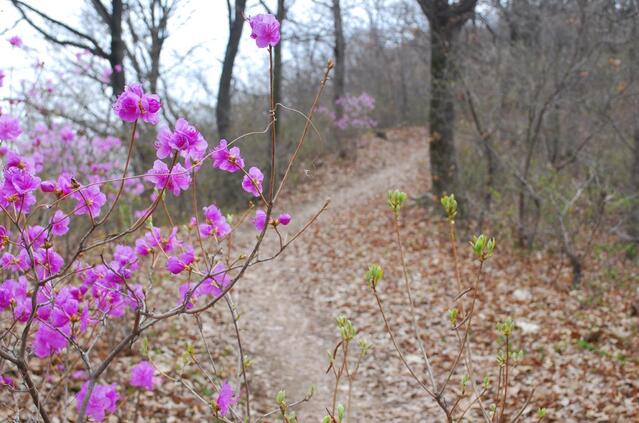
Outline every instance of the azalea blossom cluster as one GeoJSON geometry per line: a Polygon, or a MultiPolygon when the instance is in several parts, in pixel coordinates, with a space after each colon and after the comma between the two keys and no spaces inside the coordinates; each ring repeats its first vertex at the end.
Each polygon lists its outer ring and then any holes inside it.
{"type": "Polygon", "coordinates": [[[377,126],[377,122],[371,115],[375,108],[375,98],[365,92],[357,96],[353,95],[348,95],[341,97],[335,102],[335,106],[341,108],[341,116],[338,116],[336,112],[325,107],[319,107],[318,112],[328,117],[331,121],[332,125],[340,130],[356,129],[357,130],[373,128],[377,126]]]}
{"type": "MultiPolygon", "coordinates": [[[[132,150],[139,138],[137,128],[141,125],[159,125],[162,100],[156,93],[146,93],[141,84],[129,84],[113,103],[112,111],[131,131],[128,149],[116,136],[89,137],[84,130],[54,120],[35,124],[0,110],[0,157],[2,161],[2,178],[0,182],[0,260],[2,272],[0,282],[0,315],[2,319],[0,350],[3,359],[16,364],[16,370],[9,372],[0,360],[0,388],[23,389],[37,402],[38,394],[29,384],[28,361],[38,359],[57,364],[49,370],[48,380],[67,377],[77,380],[75,406],[79,416],[101,421],[114,412],[127,393],[123,387],[92,372],[89,364],[90,352],[103,328],[117,321],[151,325],[165,318],[213,304],[227,292],[241,275],[237,263],[245,259],[242,272],[251,262],[244,257],[233,262],[219,253],[235,229],[233,222],[215,203],[194,209],[192,218],[185,224],[166,227],[154,226],[152,216],[168,193],[177,196],[188,190],[195,190],[195,176],[205,165],[238,176],[238,187],[263,206],[257,208],[252,223],[260,233],[256,251],[266,231],[290,224],[291,217],[288,213],[271,214],[274,204],[273,193],[264,194],[264,173],[256,166],[247,165],[238,146],[224,139],[212,147],[196,127],[184,118],[178,118],[172,126],[162,125],[156,133],[154,166],[143,174],[130,176],[129,164],[132,150]],[[122,202],[122,193],[151,197],[148,206],[135,214],[137,220],[128,229],[116,235],[102,230],[112,213],[122,202]],[[145,272],[150,272],[161,288],[174,293],[175,301],[163,315],[147,305],[151,284],[145,272]],[[80,371],[64,358],[76,351],[87,369],[80,371]],[[6,348],[10,336],[25,340],[14,344],[15,351],[6,348]]],[[[260,48],[275,46],[279,41],[279,22],[271,15],[258,15],[249,19],[253,37],[260,48]]],[[[129,369],[128,386],[141,391],[153,391],[161,378],[151,359],[143,359],[129,369]]],[[[225,417],[239,400],[230,383],[220,380],[215,387],[218,396],[211,406],[218,415],[225,417]]],[[[18,36],[8,40],[16,49],[24,46],[18,36]]],[[[116,68],[104,73],[104,79],[121,70],[116,68]]],[[[0,71],[0,87],[5,73],[0,71]]]]}

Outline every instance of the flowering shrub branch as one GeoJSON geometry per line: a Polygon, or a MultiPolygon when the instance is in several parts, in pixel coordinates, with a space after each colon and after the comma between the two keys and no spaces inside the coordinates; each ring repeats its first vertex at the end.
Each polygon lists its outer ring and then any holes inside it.
{"type": "MultiPolygon", "coordinates": [[[[258,48],[267,48],[269,56],[270,116],[267,128],[271,133],[271,162],[267,195],[262,191],[264,175],[258,167],[247,167],[236,144],[244,135],[230,142],[222,139],[212,150],[198,130],[183,118],[177,120],[173,129],[160,128],[155,145],[157,158],[152,169],[141,175],[129,175],[130,164],[135,148],[138,126],[142,124],[158,125],[161,100],[158,95],[145,93],[140,84],[129,84],[117,99],[112,109],[121,120],[131,123],[131,133],[120,178],[114,175],[115,166],[97,177],[87,168],[60,169],[47,168],[35,151],[31,156],[7,150],[0,193],[0,207],[7,226],[0,224],[0,243],[3,281],[0,285],[0,313],[9,316],[0,335],[0,359],[12,364],[21,378],[17,383],[10,375],[1,375],[3,384],[9,386],[15,394],[28,393],[37,413],[45,423],[51,422],[54,408],[49,404],[59,387],[64,386],[66,392],[78,365],[83,367],[80,377],[83,382],[75,398],[78,423],[89,418],[98,421],[115,412],[123,395],[116,383],[103,383],[104,375],[125,349],[130,348],[150,329],[162,321],[182,315],[195,317],[207,350],[199,316],[223,298],[231,315],[240,355],[242,383],[244,387],[244,416],[235,406],[241,399],[229,382],[209,374],[189,346],[185,354],[217,390],[217,400],[211,403],[180,375],[174,377],[154,363],[146,338],[142,342],[144,359],[131,368],[129,384],[136,389],[153,390],[157,382],[157,374],[181,384],[208,407],[220,421],[250,421],[251,411],[247,364],[237,323],[238,317],[232,299],[227,295],[250,267],[275,259],[311,225],[328,206],[328,202],[287,241],[280,231],[293,220],[286,212],[273,219],[278,197],[308,133],[318,102],[333,65],[329,61],[295,150],[288,161],[282,180],[276,185],[276,158],[275,106],[273,92],[272,48],[279,40],[279,23],[270,15],[259,15],[249,19],[258,48]],[[214,203],[200,210],[196,179],[197,172],[208,163],[221,171],[241,174],[241,188],[262,203],[252,222],[259,234],[248,254],[233,255],[233,231],[248,219],[249,208],[237,221],[223,214],[214,203]],[[142,194],[146,185],[152,189],[147,208],[137,212],[134,222],[116,233],[100,233],[122,205],[124,196],[142,194]],[[166,203],[169,193],[177,197],[190,189],[193,217],[184,230],[175,226],[166,203]],[[153,279],[181,281],[176,304],[165,309],[151,304],[153,279]],[[125,335],[109,347],[101,336],[106,328],[118,319],[127,327],[125,335]],[[47,392],[48,381],[33,369],[49,360],[67,364],[47,372],[49,380],[58,380],[47,392]],[[260,259],[258,252],[267,238],[267,232],[276,234],[279,246],[273,254],[260,259]],[[165,214],[170,228],[154,227],[153,217],[159,209],[165,214]],[[66,239],[76,246],[64,256],[55,250],[66,239]],[[149,269],[149,284],[138,283],[142,267],[149,269]],[[38,175],[54,176],[44,182],[38,175]]],[[[8,115],[0,115],[0,141],[11,144],[23,134],[19,121],[8,115]]]]}
{"type": "MultiPolygon", "coordinates": [[[[510,317],[497,324],[497,331],[501,335],[502,345],[497,352],[496,360],[499,366],[498,383],[496,391],[492,391],[490,376],[485,376],[481,384],[477,384],[471,346],[472,322],[476,311],[485,262],[493,255],[496,245],[495,240],[484,235],[475,236],[470,243],[473,253],[479,264],[475,277],[470,287],[464,287],[457,250],[457,237],[455,229],[455,217],[457,213],[457,204],[454,195],[443,197],[441,201],[450,229],[450,239],[458,291],[454,299],[455,306],[448,311],[448,319],[458,341],[458,351],[448,369],[443,371],[443,378],[435,372],[420,336],[410,285],[410,279],[406,263],[399,225],[402,207],[407,199],[407,194],[397,190],[388,192],[387,203],[393,214],[395,240],[399,251],[406,294],[409,302],[412,318],[413,333],[426,364],[428,381],[424,381],[407,361],[393,330],[378,289],[383,276],[382,267],[376,264],[370,266],[365,276],[393,346],[404,367],[418,385],[441,409],[447,422],[451,423],[461,421],[468,411],[477,405],[483,420],[489,423],[516,422],[528,406],[534,392],[533,390],[525,403],[514,415],[511,419],[507,419],[509,377],[511,368],[522,358],[523,352],[514,350],[511,344],[515,323],[510,317]],[[461,378],[459,391],[450,390],[451,382],[460,370],[460,366],[465,372],[461,378]],[[488,408],[483,401],[490,401],[491,394],[495,400],[488,408]],[[471,294],[470,304],[465,307],[463,300],[471,294]]],[[[538,414],[540,422],[545,416],[546,411],[541,408],[538,414]]]]}

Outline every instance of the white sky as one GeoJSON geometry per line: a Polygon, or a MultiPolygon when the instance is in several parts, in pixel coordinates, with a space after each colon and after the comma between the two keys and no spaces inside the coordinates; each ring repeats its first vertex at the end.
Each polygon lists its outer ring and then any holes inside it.
{"type": "MultiPolygon", "coordinates": [[[[182,0],[177,13],[169,23],[169,36],[163,51],[163,66],[172,65],[177,57],[194,46],[199,45],[188,62],[198,62],[198,68],[207,70],[206,77],[209,87],[216,90],[227,41],[228,31],[226,0],[182,0]]],[[[0,34],[4,32],[0,41],[0,66],[7,74],[4,86],[11,86],[19,83],[18,76],[26,79],[35,55],[46,63],[53,60],[50,44],[24,21],[18,22],[21,16],[9,0],[0,0],[0,34]],[[25,48],[29,49],[29,54],[12,47],[7,40],[14,35],[18,35],[22,38],[25,48]],[[12,68],[16,73],[7,70],[12,68]]],[[[88,1],[78,0],[25,0],[26,3],[54,18],[68,24],[73,27],[82,28],[80,22],[82,9],[88,1]]],[[[236,75],[245,80],[247,67],[255,53],[254,41],[249,38],[250,30],[247,25],[244,30],[235,69],[236,75]]],[[[249,0],[247,6],[247,14],[254,14],[264,12],[257,0],[249,0]]],[[[295,8],[310,6],[310,0],[296,0],[295,8]]],[[[69,46],[67,50],[70,58],[80,50],[69,46]]],[[[191,69],[175,69],[179,74],[187,74],[191,69]]],[[[275,0],[267,0],[268,7],[275,7],[275,0]]],[[[130,74],[127,79],[132,83],[130,74]]]]}

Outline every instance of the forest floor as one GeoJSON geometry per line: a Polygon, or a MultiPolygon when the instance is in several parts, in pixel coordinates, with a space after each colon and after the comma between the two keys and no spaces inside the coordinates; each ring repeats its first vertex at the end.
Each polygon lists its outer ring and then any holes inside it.
{"type": "MultiPolygon", "coordinates": [[[[286,251],[281,259],[252,268],[240,285],[238,297],[243,341],[250,357],[256,359],[250,371],[251,387],[258,412],[273,409],[275,392],[285,388],[289,401],[300,400],[313,384],[316,394],[297,410],[301,422],[319,421],[331,404],[334,376],[327,372],[328,354],[339,340],[334,318],[342,313],[351,319],[362,337],[374,345],[353,385],[352,422],[425,422],[444,421],[441,412],[409,376],[395,353],[371,292],[363,278],[368,265],[378,261],[386,271],[379,290],[400,345],[417,374],[426,376],[426,369],[412,334],[410,309],[403,286],[399,254],[392,229],[392,215],[386,204],[386,191],[393,189],[405,190],[411,198],[419,197],[429,185],[426,134],[423,129],[399,129],[387,131],[387,141],[370,134],[361,139],[356,161],[327,164],[306,173],[301,165],[297,172],[307,175],[295,191],[283,199],[282,209],[295,217],[291,232],[303,225],[330,198],[330,206],[310,229],[286,251]]],[[[570,270],[559,258],[538,253],[522,254],[498,242],[497,253],[487,264],[481,286],[473,334],[475,366],[495,381],[499,372],[495,357],[498,349],[497,322],[510,315],[518,323],[512,346],[524,350],[524,358],[511,374],[509,414],[513,418],[535,389],[521,421],[534,421],[537,407],[548,408],[548,421],[575,422],[623,422],[639,420],[639,363],[637,330],[639,321],[627,290],[617,286],[595,294],[594,289],[569,290],[570,270]]],[[[431,356],[435,375],[440,386],[458,350],[446,314],[457,294],[447,226],[438,209],[430,210],[409,203],[401,225],[422,339],[431,356]]],[[[460,241],[463,283],[468,287],[478,268],[465,242],[460,241]]],[[[343,383],[338,392],[338,402],[346,402],[346,387],[343,383]]],[[[451,386],[458,391],[462,374],[457,374],[451,386]]],[[[468,413],[467,420],[476,421],[479,415],[468,413]]],[[[638,280],[636,266],[629,279],[638,280]]],[[[479,384],[484,373],[476,375],[479,384]]]]}
{"type": "MultiPolygon", "coordinates": [[[[334,318],[342,313],[352,320],[361,338],[373,345],[353,383],[351,422],[443,422],[443,415],[406,371],[395,352],[364,274],[371,262],[381,263],[385,273],[378,289],[399,344],[412,368],[426,381],[426,368],[412,333],[410,308],[404,289],[399,252],[394,241],[392,215],[386,204],[386,191],[399,188],[415,199],[427,191],[429,169],[425,130],[417,128],[387,130],[387,140],[368,134],[360,139],[357,160],[326,159],[294,168],[295,189],[285,194],[275,213],[288,212],[294,219],[283,233],[294,234],[331,199],[329,209],[277,259],[252,267],[231,293],[240,317],[238,324],[245,353],[252,363],[248,370],[253,419],[276,408],[275,393],[284,388],[290,403],[302,399],[312,385],[316,388],[312,398],[295,409],[301,423],[319,422],[331,407],[334,378],[328,370],[328,354],[340,340],[334,318]]],[[[524,357],[511,372],[507,420],[511,421],[530,396],[530,402],[519,421],[534,422],[537,408],[547,407],[549,422],[639,422],[639,349],[636,282],[632,289],[627,283],[639,280],[636,266],[625,265],[616,254],[600,253],[604,259],[588,263],[583,289],[570,290],[570,268],[557,256],[540,252],[522,253],[499,240],[495,255],[485,265],[472,332],[472,344],[477,384],[488,374],[494,385],[483,401],[487,408],[493,401],[498,371],[496,356],[499,346],[496,324],[509,315],[518,324],[512,339],[513,348],[524,350],[524,357]]],[[[401,228],[422,341],[429,352],[436,380],[440,387],[458,351],[458,342],[446,316],[458,293],[446,222],[438,206],[430,211],[411,200],[402,212],[401,228]]],[[[204,398],[214,399],[215,391],[197,368],[184,359],[185,346],[176,339],[192,342],[203,367],[209,368],[206,357],[216,361],[213,371],[237,387],[240,382],[233,327],[226,304],[202,315],[202,337],[192,317],[178,319],[149,333],[151,357],[158,368],[174,372],[177,360],[188,383],[204,398]]],[[[155,392],[140,395],[138,413],[148,421],[209,421],[211,412],[178,381],[165,378],[155,392]]],[[[463,236],[459,243],[463,286],[470,286],[478,267],[463,236]]],[[[255,229],[247,223],[237,230],[234,253],[244,252],[255,238],[255,229]]],[[[120,359],[122,370],[114,369],[106,378],[124,374],[127,362],[140,359],[134,351],[120,359]]],[[[266,257],[279,243],[271,230],[259,256],[266,257]]],[[[460,390],[462,370],[454,375],[448,389],[460,390]]],[[[465,421],[480,421],[475,408],[465,415],[465,421]]],[[[346,402],[346,384],[338,389],[338,402],[346,402]]],[[[282,421],[274,415],[260,421],[264,422],[282,421]]]]}

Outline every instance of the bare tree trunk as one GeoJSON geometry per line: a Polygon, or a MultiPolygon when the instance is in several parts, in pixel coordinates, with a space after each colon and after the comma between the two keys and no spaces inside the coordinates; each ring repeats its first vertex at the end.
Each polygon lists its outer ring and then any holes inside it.
{"type": "Polygon", "coordinates": [[[451,72],[449,60],[449,52],[452,42],[452,36],[450,32],[442,31],[435,27],[431,27],[431,62],[430,66],[431,80],[431,94],[429,120],[430,126],[430,156],[433,188],[433,193],[439,197],[444,194],[449,194],[457,189],[457,164],[454,137],[455,113],[451,83],[451,72]]]}
{"type": "Polygon", "coordinates": [[[477,0],[463,0],[453,4],[443,0],[417,0],[430,22],[431,57],[430,69],[431,79],[431,95],[429,121],[430,127],[430,157],[433,194],[437,196],[454,193],[459,196],[463,196],[463,192],[458,192],[458,170],[454,138],[455,113],[452,83],[456,80],[455,69],[451,52],[454,42],[466,21],[473,15],[477,0]]]}
{"type": "MultiPolygon", "coordinates": [[[[346,45],[344,36],[340,0],[332,0],[332,7],[335,43],[334,44],[334,62],[335,66],[334,71],[333,99],[336,121],[339,121],[343,116],[343,108],[338,100],[344,97],[345,85],[345,47],[346,45]]],[[[349,149],[355,151],[355,146],[345,142],[340,135],[339,129],[335,126],[334,131],[334,135],[338,145],[339,156],[343,158],[349,156],[349,149]]]]}
{"type": "Polygon", "coordinates": [[[631,171],[631,188],[632,192],[635,197],[633,207],[631,207],[630,226],[630,233],[635,243],[639,244],[639,207],[637,204],[639,201],[636,197],[639,196],[639,125],[635,118],[635,126],[633,134],[634,145],[633,152],[633,159],[631,171]]]}
{"type": "Polygon", "coordinates": [[[110,64],[113,71],[111,75],[111,85],[115,96],[119,95],[124,89],[126,81],[125,76],[125,72],[123,64],[125,53],[125,44],[123,38],[122,24],[123,8],[123,4],[122,0],[112,0],[112,8],[109,25],[111,32],[111,49],[109,57],[110,64]],[[117,64],[122,68],[119,72],[115,71],[117,64]]]}
{"type": "Polygon", "coordinates": [[[244,24],[243,14],[246,4],[246,0],[235,0],[234,13],[229,9],[229,36],[221,75],[219,85],[216,109],[216,115],[219,139],[226,137],[231,125],[231,90],[234,62],[239,49],[239,45],[244,24]]]}
{"type": "MultiPolygon", "coordinates": [[[[633,158],[630,171],[630,185],[631,195],[634,197],[630,213],[628,232],[635,243],[639,245],[639,149],[639,101],[635,95],[634,102],[635,117],[633,121],[634,126],[633,131],[633,158]]],[[[639,34],[639,24],[637,14],[633,18],[631,36],[631,45],[629,53],[629,58],[631,62],[631,71],[630,80],[634,80],[636,74],[639,69],[639,53],[637,49],[636,41],[639,34]]],[[[635,14],[639,12],[639,5],[633,3],[633,11],[635,14]]]]}
{"type": "MultiPolygon", "coordinates": [[[[282,78],[282,57],[283,31],[284,21],[286,18],[285,0],[277,0],[277,8],[276,17],[280,24],[280,35],[281,33],[280,41],[274,48],[274,63],[273,86],[273,96],[276,104],[282,102],[281,94],[282,78]]],[[[280,125],[279,118],[281,114],[277,111],[280,109],[276,106],[275,123],[275,127],[276,133],[279,133],[280,125]]]]}

